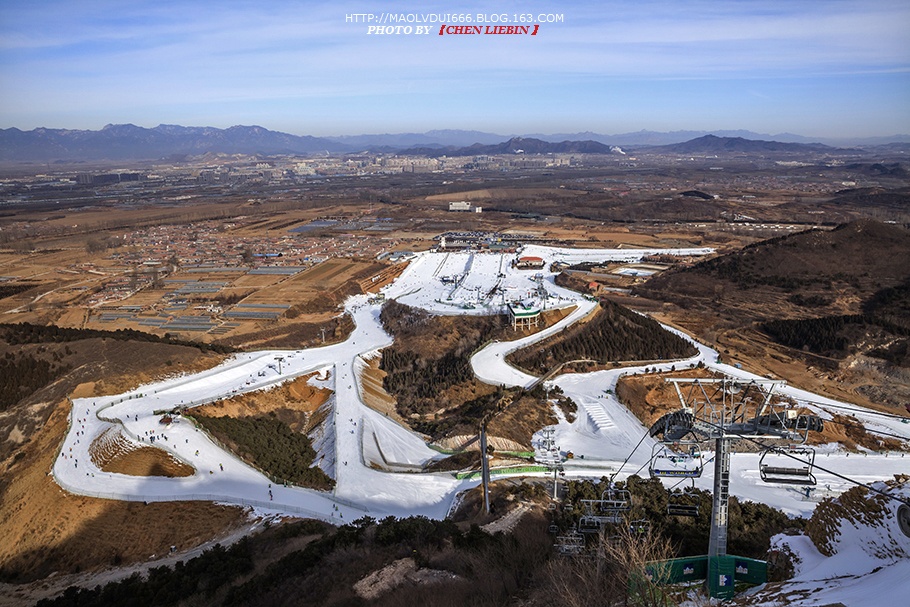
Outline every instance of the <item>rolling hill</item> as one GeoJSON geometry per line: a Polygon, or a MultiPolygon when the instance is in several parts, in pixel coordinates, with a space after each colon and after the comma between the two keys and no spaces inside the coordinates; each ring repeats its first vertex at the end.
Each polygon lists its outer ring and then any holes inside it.
{"type": "Polygon", "coordinates": [[[206,127],[187,127],[175,125],[162,125],[149,129],[130,124],[108,125],[98,131],[37,128],[28,132],[14,128],[0,129],[0,160],[33,161],[70,160],[114,160],[151,159],[180,154],[198,155],[209,152],[262,154],[303,153],[328,151],[335,152],[347,149],[342,144],[324,139],[308,136],[297,136],[269,130],[258,126],[235,126],[225,129],[206,127]]]}
{"type": "Polygon", "coordinates": [[[784,142],[749,139],[741,137],[720,137],[710,134],[684,142],[652,148],[648,151],[656,151],[672,153],[709,153],[713,154],[738,153],[835,153],[846,151],[817,143],[788,143],[784,142]]]}

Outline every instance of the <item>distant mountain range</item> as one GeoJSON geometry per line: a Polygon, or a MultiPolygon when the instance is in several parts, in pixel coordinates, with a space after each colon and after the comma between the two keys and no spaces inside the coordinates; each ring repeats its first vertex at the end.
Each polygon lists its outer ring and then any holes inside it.
{"type": "MultiPolygon", "coordinates": [[[[748,151],[823,151],[827,142],[815,142],[793,134],[763,135],[746,131],[718,131],[714,133],[695,131],[679,131],[668,133],[645,131],[615,135],[602,135],[588,132],[580,133],[515,137],[477,131],[439,130],[420,133],[383,134],[331,137],[300,136],[269,130],[259,126],[234,126],[226,129],[161,125],[150,129],[128,124],[106,126],[99,131],[38,128],[27,132],[16,128],[0,129],[0,160],[10,161],[107,160],[134,160],[197,155],[212,153],[269,155],[331,153],[370,151],[431,155],[468,155],[518,153],[610,153],[613,146],[640,148],[648,146],[665,146],[665,151],[678,153],[748,151]]],[[[853,145],[880,145],[910,142],[910,135],[897,135],[892,137],[853,142],[853,145]]]]}
{"type": "Polygon", "coordinates": [[[551,142],[535,138],[514,137],[506,141],[492,144],[483,144],[477,143],[464,147],[447,146],[443,147],[420,147],[403,150],[399,154],[406,155],[441,156],[443,155],[460,156],[494,155],[511,154],[539,154],[562,153],[591,154],[600,154],[621,153],[615,148],[592,140],[551,142]]]}
{"type": "Polygon", "coordinates": [[[710,134],[684,142],[651,148],[652,151],[661,151],[684,154],[691,153],[726,153],[737,152],[741,153],[786,152],[822,152],[847,151],[818,143],[797,143],[748,139],[740,137],[720,137],[710,134]]]}
{"type": "Polygon", "coordinates": [[[0,130],[0,160],[107,160],[150,159],[178,155],[197,155],[209,152],[253,154],[278,154],[346,151],[346,147],[333,141],[307,136],[297,136],[269,130],[256,126],[235,126],[225,129],[206,127],[186,127],[175,125],[160,125],[151,129],[126,124],[122,125],[108,125],[99,131],[37,128],[31,131],[23,131],[13,128],[0,130]]]}

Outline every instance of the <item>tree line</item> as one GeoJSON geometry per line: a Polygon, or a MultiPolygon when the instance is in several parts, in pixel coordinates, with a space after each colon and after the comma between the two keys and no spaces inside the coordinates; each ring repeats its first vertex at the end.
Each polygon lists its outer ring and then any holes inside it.
{"type": "Polygon", "coordinates": [[[8,351],[0,361],[0,412],[5,411],[17,403],[50,383],[71,369],[70,365],[58,365],[46,360],[25,354],[15,355],[8,351]]]}
{"type": "Polygon", "coordinates": [[[565,329],[559,334],[543,342],[512,354],[509,358],[509,362],[535,373],[544,373],[565,362],[583,359],[595,360],[601,363],[626,360],[650,360],[682,358],[695,355],[696,349],[684,339],[666,330],[657,322],[650,318],[637,314],[607,299],[600,303],[600,309],[590,321],[565,329]]]}
{"type": "Polygon", "coordinates": [[[0,338],[12,345],[17,345],[37,343],[62,343],[94,338],[104,338],[122,341],[133,341],[159,343],[192,347],[205,351],[211,351],[219,353],[229,353],[238,351],[228,346],[176,339],[167,333],[162,337],[153,334],[131,329],[119,329],[114,331],[95,329],[86,329],[63,327],[52,325],[40,325],[24,322],[13,324],[0,324],[0,338]]]}
{"type": "Polygon", "coordinates": [[[295,432],[285,423],[277,419],[267,416],[236,418],[226,416],[214,417],[197,415],[192,418],[223,443],[233,446],[238,455],[249,461],[278,483],[288,482],[297,485],[326,490],[334,486],[334,481],[322,469],[313,465],[316,455],[309,438],[304,434],[295,432]]]}
{"type": "MultiPolygon", "coordinates": [[[[632,509],[627,516],[629,520],[648,520],[653,534],[658,534],[667,539],[678,557],[706,554],[709,540],[712,503],[712,493],[700,489],[672,490],[666,489],[660,479],[640,477],[634,474],[624,482],[615,483],[615,489],[628,489],[632,497],[632,509]],[[670,501],[681,502],[698,506],[698,515],[694,517],[671,516],[666,512],[670,501]]],[[[800,518],[790,518],[781,511],[765,504],[742,500],[730,495],[728,509],[728,553],[763,560],[770,547],[770,537],[789,529],[804,527],[807,521],[800,518]]],[[[571,514],[561,513],[556,520],[564,527],[576,524],[585,511],[580,499],[601,499],[603,492],[610,488],[610,480],[604,477],[599,482],[587,480],[568,481],[565,503],[573,505],[571,514]]]]}
{"type": "Polygon", "coordinates": [[[464,530],[450,520],[433,520],[419,516],[404,518],[388,517],[378,521],[367,516],[334,529],[313,521],[284,524],[225,548],[218,546],[189,561],[152,569],[145,579],[137,573],[124,580],[91,589],[69,588],[59,597],[38,602],[39,607],[112,607],[140,605],[159,607],[174,605],[270,606],[275,605],[499,605],[511,603],[519,589],[527,591],[546,562],[552,541],[539,523],[529,532],[489,535],[475,525],[464,530]],[[436,584],[404,583],[369,602],[356,594],[353,585],[368,574],[402,558],[411,558],[418,567],[443,570],[444,581],[436,584]],[[311,537],[303,546],[286,552],[275,546],[291,547],[295,537],[311,537]]]}
{"type": "Polygon", "coordinates": [[[424,311],[389,300],[379,315],[384,327],[395,339],[394,344],[382,350],[380,368],[387,373],[382,385],[397,401],[399,413],[406,416],[412,413],[426,413],[440,408],[440,394],[453,386],[475,380],[469,357],[486,341],[492,338],[507,326],[504,316],[469,317],[461,318],[457,324],[443,326],[440,320],[424,311]],[[438,340],[436,347],[426,348],[427,341],[444,332],[446,340],[438,340]]]}
{"type": "Polygon", "coordinates": [[[870,354],[899,365],[907,365],[910,361],[908,354],[908,338],[910,329],[887,318],[874,314],[855,314],[851,315],[834,315],[817,318],[776,320],[768,321],[760,324],[759,329],[771,337],[774,341],[790,348],[807,350],[813,353],[834,358],[843,358],[855,340],[850,334],[856,330],[868,331],[873,330],[884,331],[900,338],[891,341],[887,347],[881,347],[871,350],[870,354]]]}
{"type": "Polygon", "coordinates": [[[218,544],[198,556],[185,562],[179,561],[173,568],[165,566],[152,568],[144,580],[140,573],[135,573],[123,580],[89,588],[68,587],[60,596],[53,599],[42,599],[36,605],[42,607],[104,607],[142,605],[148,607],[159,607],[176,604],[194,595],[210,599],[215,592],[238,577],[252,570],[253,562],[249,538],[243,538],[228,549],[218,544]]]}

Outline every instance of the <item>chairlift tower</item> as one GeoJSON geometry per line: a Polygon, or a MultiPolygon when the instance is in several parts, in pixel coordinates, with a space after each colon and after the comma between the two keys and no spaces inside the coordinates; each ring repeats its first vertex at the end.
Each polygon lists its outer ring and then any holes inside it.
{"type": "Polygon", "coordinates": [[[483,489],[484,507],[485,514],[490,514],[490,499],[489,495],[490,473],[489,463],[487,450],[488,446],[487,441],[486,422],[486,418],[483,419],[480,428],[481,472],[483,489]]]}
{"type": "Polygon", "coordinates": [[[555,427],[549,426],[541,430],[542,436],[540,443],[540,450],[547,454],[542,458],[537,460],[546,467],[548,472],[552,471],[554,475],[553,480],[553,494],[552,498],[554,501],[558,499],[558,474],[564,471],[563,461],[557,449],[555,439],[555,427]]]}
{"type": "Polygon", "coordinates": [[[674,444],[690,434],[701,440],[714,440],[715,450],[712,511],[708,553],[707,583],[711,597],[732,597],[734,573],[732,561],[726,560],[729,515],[730,453],[730,440],[743,436],[758,436],[805,441],[810,430],[821,430],[823,423],[817,416],[798,415],[795,408],[772,404],[773,391],[786,382],[775,380],[755,380],[726,377],[722,378],[669,378],[665,381],[673,383],[681,404],[681,409],[665,415],[651,426],[649,433],[653,438],[660,435],[665,443],[674,444]]]}

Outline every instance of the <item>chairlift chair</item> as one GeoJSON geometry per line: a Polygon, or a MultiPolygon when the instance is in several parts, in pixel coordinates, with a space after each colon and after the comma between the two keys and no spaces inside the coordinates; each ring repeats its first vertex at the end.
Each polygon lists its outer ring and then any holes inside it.
{"type": "Polygon", "coordinates": [[[628,512],[631,508],[631,494],[628,490],[608,489],[602,492],[600,503],[602,511],[607,512],[628,512]]]}
{"type": "Polygon", "coordinates": [[[649,465],[649,473],[652,478],[670,477],[675,478],[696,478],[701,476],[704,467],[703,457],[698,443],[693,441],[665,441],[656,443],[652,449],[652,455],[649,465]]]}
{"type": "Polygon", "coordinates": [[[668,516],[675,516],[695,518],[699,516],[699,506],[696,504],[672,503],[672,502],[668,504],[667,511],[668,516]]]}
{"type": "Polygon", "coordinates": [[[815,486],[817,482],[813,474],[813,470],[815,458],[815,450],[809,447],[792,445],[785,449],[771,447],[763,451],[759,461],[759,468],[761,480],[768,483],[788,484],[810,486],[815,486]],[[770,462],[765,461],[770,455],[770,462]]]}
{"type": "Polygon", "coordinates": [[[694,478],[692,488],[687,488],[681,493],[671,494],[667,508],[667,513],[669,516],[696,517],[699,515],[699,496],[695,493],[694,478]]]}
{"type": "Polygon", "coordinates": [[[603,500],[582,499],[580,502],[584,509],[584,514],[580,517],[578,525],[579,531],[583,533],[598,532],[605,523],[614,523],[613,516],[605,516],[603,513],[603,500]]]}
{"type": "Polygon", "coordinates": [[[625,516],[631,509],[631,493],[627,490],[608,489],[603,492],[599,501],[600,511],[604,522],[614,524],[620,523],[624,520],[625,516]]]}
{"type": "Polygon", "coordinates": [[[569,556],[580,555],[585,546],[585,541],[583,536],[578,534],[574,529],[566,535],[556,537],[556,542],[554,546],[560,554],[569,556]]]}
{"type": "Polygon", "coordinates": [[[598,533],[602,526],[602,522],[599,517],[595,516],[584,515],[579,518],[578,525],[578,531],[581,533],[598,533]]]}
{"type": "Polygon", "coordinates": [[[650,521],[643,519],[631,521],[629,526],[630,532],[633,536],[641,537],[649,534],[650,530],[650,521]]]}

